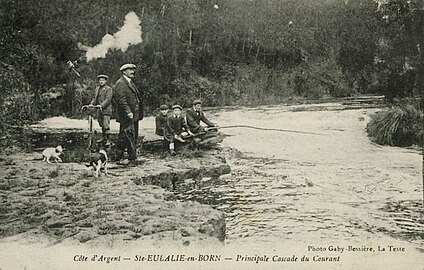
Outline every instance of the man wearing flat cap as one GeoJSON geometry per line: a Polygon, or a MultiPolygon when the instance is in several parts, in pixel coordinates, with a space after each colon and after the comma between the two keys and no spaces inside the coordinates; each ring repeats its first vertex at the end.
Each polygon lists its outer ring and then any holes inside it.
{"type": "Polygon", "coordinates": [[[205,116],[202,110],[202,104],[201,100],[197,99],[193,101],[193,105],[192,108],[191,108],[186,111],[186,115],[187,123],[190,129],[193,133],[200,133],[205,131],[205,128],[199,124],[201,121],[205,123],[208,127],[215,127],[215,124],[208,120],[205,116]]]}
{"type": "Polygon", "coordinates": [[[118,164],[126,164],[131,163],[135,165],[137,157],[136,153],[138,137],[139,121],[143,119],[143,98],[142,93],[138,90],[133,81],[136,66],[133,64],[124,64],[120,69],[123,75],[116,83],[114,86],[114,99],[117,106],[117,120],[120,124],[120,128],[116,147],[117,149],[117,156],[118,164]],[[123,161],[125,149],[128,151],[128,162],[123,161]]]}
{"type": "Polygon", "coordinates": [[[93,99],[90,104],[92,106],[100,106],[102,110],[98,110],[97,113],[98,122],[102,130],[102,138],[96,142],[100,143],[104,143],[106,145],[110,145],[110,119],[112,112],[112,107],[111,103],[113,94],[113,89],[107,85],[108,76],[102,74],[97,77],[99,85],[95,90],[95,94],[93,99]]]}

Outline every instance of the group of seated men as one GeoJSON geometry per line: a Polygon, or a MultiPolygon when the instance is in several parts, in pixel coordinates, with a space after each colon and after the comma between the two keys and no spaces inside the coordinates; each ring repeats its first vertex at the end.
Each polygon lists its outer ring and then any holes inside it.
{"type": "Polygon", "coordinates": [[[175,143],[178,141],[182,143],[186,142],[186,138],[192,138],[204,134],[209,129],[216,129],[216,125],[206,118],[202,110],[202,102],[199,100],[194,100],[192,107],[186,110],[186,115],[185,119],[182,115],[183,108],[179,105],[172,105],[172,112],[169,116],[168,109],[169,109],[167,105],[160,105],[160,113],[155,117],[156,129],[155,134],[163,137],[168,144],[169,142],[169,150],[171,155],[175,155],[175,143]],[[206,129],[200,123],[201,121],[207,125],[206,129]]]}

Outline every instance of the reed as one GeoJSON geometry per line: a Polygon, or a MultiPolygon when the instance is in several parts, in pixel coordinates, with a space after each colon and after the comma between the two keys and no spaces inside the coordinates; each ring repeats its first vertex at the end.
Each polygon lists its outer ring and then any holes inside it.
{"type": "Polygon", "coordinates": [[[372,116],[370,121],[367,126],[367,131],[372,140],[379,144],[397,146],[409,146],[416,145],[423,146],[423,139],[424,127],[423,129],[424,114],[418,103],[414,103],[410,104],[406,104],[393,107],[384,111],[378,112],[372,116]]]}

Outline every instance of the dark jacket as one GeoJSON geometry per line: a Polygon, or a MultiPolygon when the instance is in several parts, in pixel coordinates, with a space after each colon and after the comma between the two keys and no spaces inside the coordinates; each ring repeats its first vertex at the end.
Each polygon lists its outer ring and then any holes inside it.
{"type": "Polygon", "coordinates": [[[98,86],[95,90],[95,93],[94,98],[91,102],[90,104],[95,105],[101,105],[103,114],[107,115],[111,115],[112,113],[112,104],[113,90],[110,86],[106,85],[102,87],[98,86]]]}
{"type": "Polygon", "coordinates": [[[204,122],[208,127],[216,126],[212,122],[207,119],[202,111],[198,112],[195,111],[194,108],[191,108],[186,111],[186,115],[187,123],[191,131],[195,133],[202,132],[204,128],[200,125],[200,121],[204,122]]]}
{"type": "Polygon", "coordinates": [[[156,126],[155,134],[162,136],[164,135],[167,124],[167,120],[168,116],[161,113],[160,113],[156,116],[155,120],[156,126]]]}
{"type": "Polygon", "coordinates": [[[136,87],[133,82],[129,83],[123,76],[115,83],[113,90],[113,99],[116,104],[117,108],[117,112],[116,119],[118,123],[122,119],[126,118],[129,113],[133,113],[133,121],[138,121],[142,119],[144,115],[143,112],[143,96],[136,87]]]}
{"type": "Polygon", "coordinates": [[[181,116],[176,118],[173,114],[167,118],[167,123],[165,131],[165,138],[168,140],[172,141],[175,134],[176,135],[180,135],[182,132],[190,130],[185,120],[185,118],[181,116]]]}

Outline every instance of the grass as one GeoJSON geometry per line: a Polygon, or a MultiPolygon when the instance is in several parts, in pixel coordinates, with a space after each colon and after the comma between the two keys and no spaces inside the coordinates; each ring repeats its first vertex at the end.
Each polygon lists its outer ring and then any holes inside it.
{"type": "Polygon", "coordinates": [[[384,145],[401,146],[409,146],[416,145],[423,146],[423,137],[424,129],[423,125],[424,121],[424,114],[422,109],[418,103],[414,103],[412,104],[406,104],[393,107],[387,110],[378,112],[372,116],[370,121],[367,126],[367,130],[368,134],[376,143],[384,145]]]}
{"type": "Polygon", "coordinates": [[[59,172],[60,170],[59,166],[56,166],[55,169],[49,170],[49,173],[48,174],[50,178],[55,178],[59,176],[59,172]]]}

